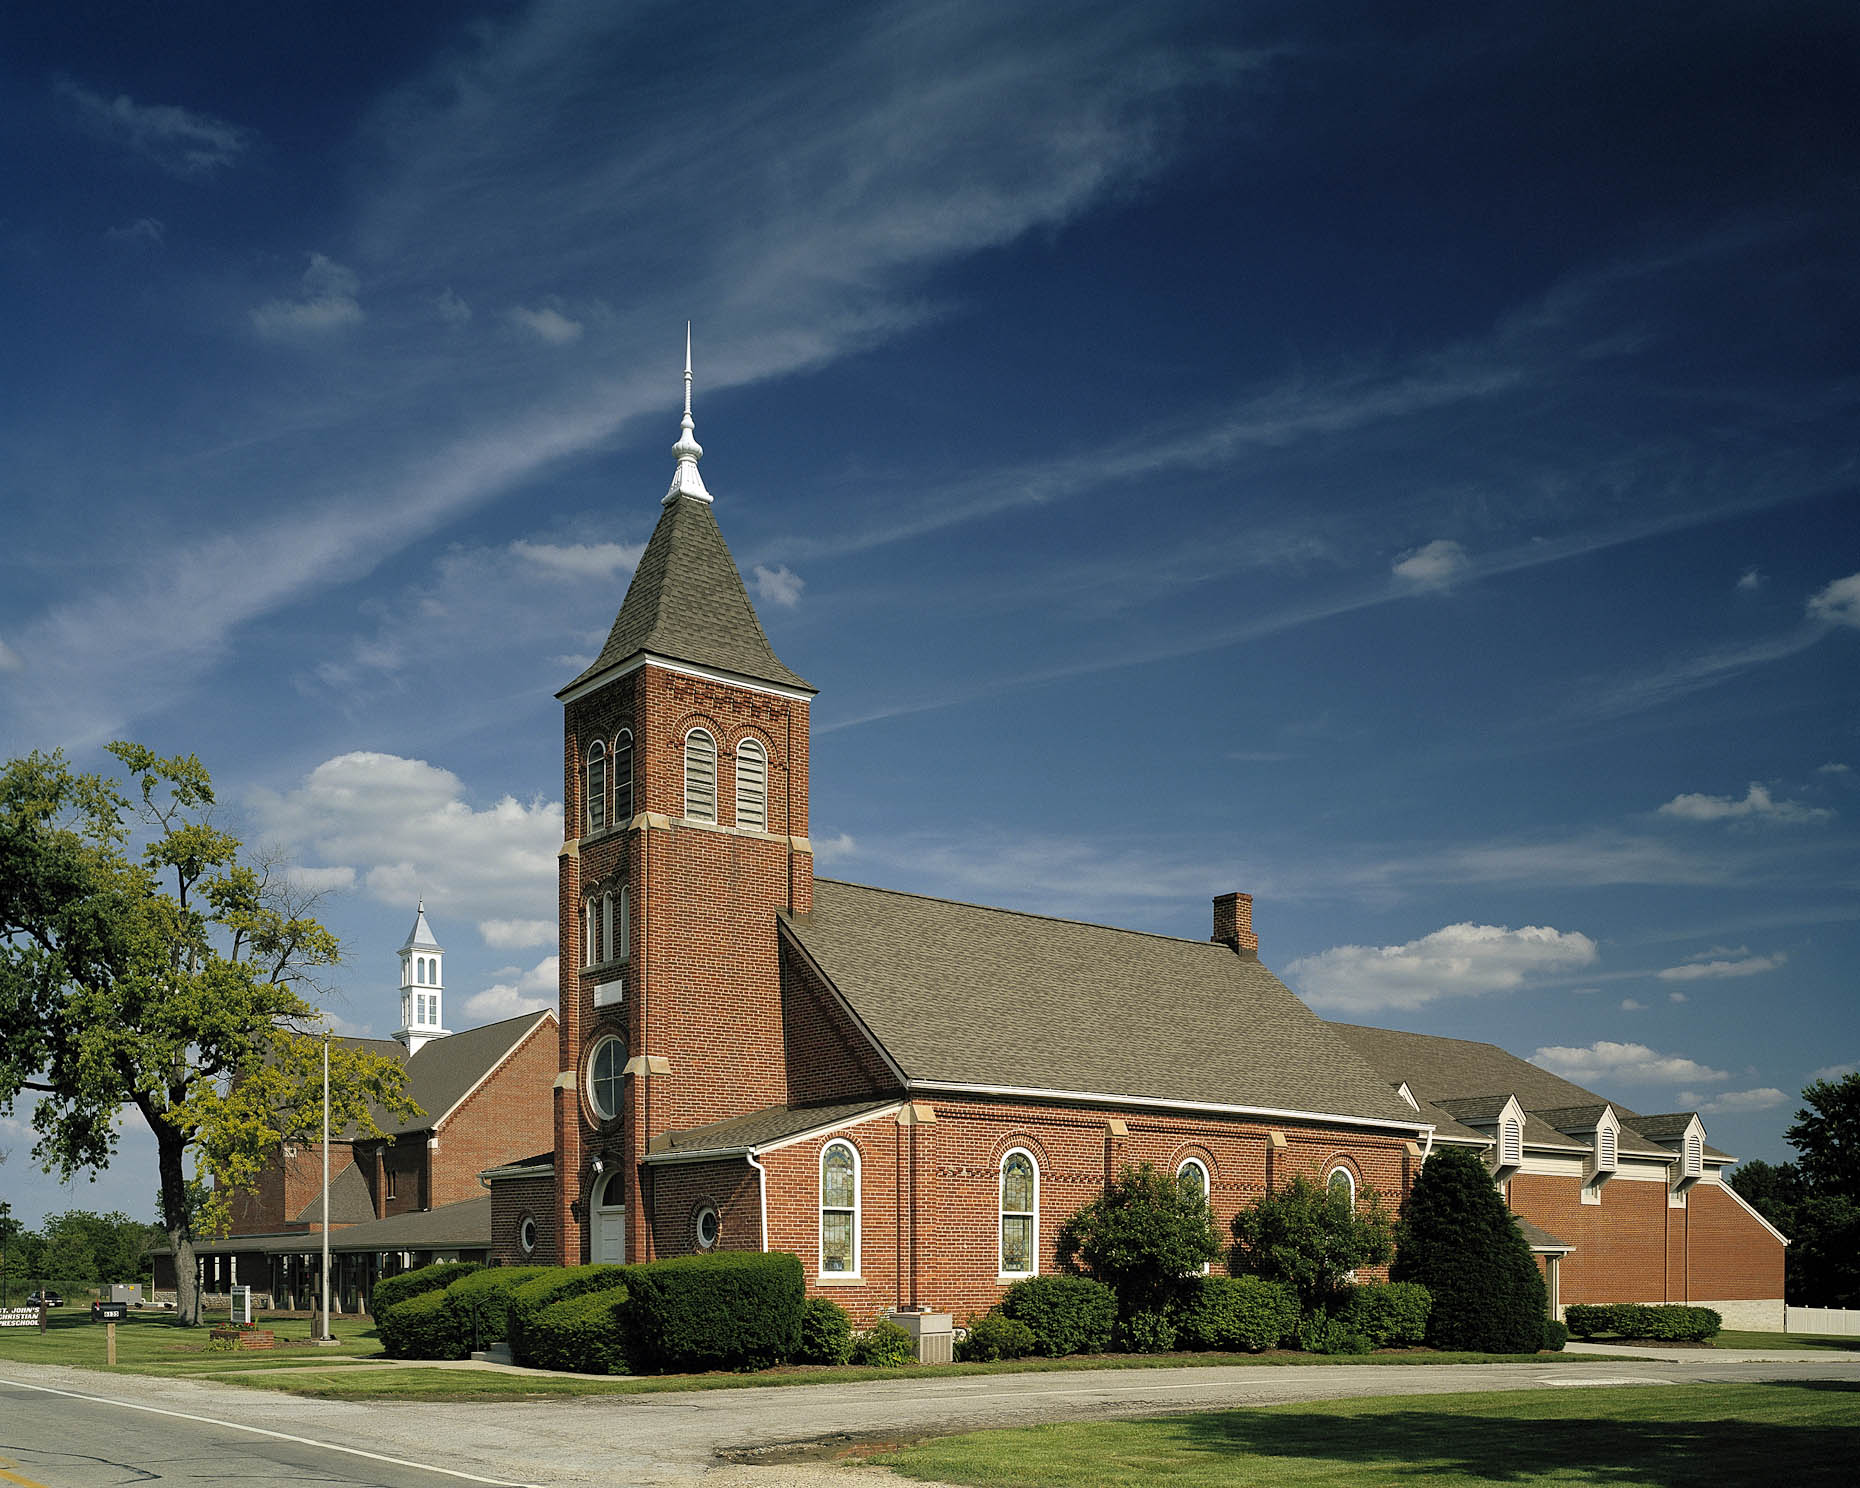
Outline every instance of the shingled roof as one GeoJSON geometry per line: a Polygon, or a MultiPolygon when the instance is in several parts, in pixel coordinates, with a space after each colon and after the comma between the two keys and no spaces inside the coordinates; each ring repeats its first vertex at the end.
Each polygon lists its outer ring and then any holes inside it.
{"type": "MultiPolygon", "coordinates": [[[[389,1058],[405,1066],[407,1072],[406,1093],[421,1109],[420,1115],[400,1121],[378,1107],[373,1113],[384,1134],[395,1136],[432,1129],[482,1079],[494,1069],[540,1021],[554,1019],[552,1010],[541,1010],[426,1041],[410,1058],[404,1045],[395,1039],[338,1038],[345,1046],[389,1058]]],[[[340,1134],[343,1140],[356,1140],[360,1133],[352,1126],[340,1134]]]]}
{"type": "Polygon", "coordinates": [[[557,694],[560,698],[585,682],[645,653],[810,692],[818,691],[777,659],[744,588],[739,572],[718,527],[710,502],[682,496],[669,500],[640,559],[608,639],[596,661],[557,694]]]}
{"type": "Polygon", "coordinates": [[[1425,1124],[1367,1061],[1291,993],[1265,966],[1217,943],[1192,941],[823,880],[816,880],[812,913],[782,918],[793,939],[912,1084],[1036,1091],[1344,1118],[1414,1130],[1425,1124]]]}

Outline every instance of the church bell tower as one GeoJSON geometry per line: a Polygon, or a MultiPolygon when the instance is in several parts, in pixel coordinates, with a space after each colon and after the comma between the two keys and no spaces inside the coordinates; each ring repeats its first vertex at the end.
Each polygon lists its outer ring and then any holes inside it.
{"type": "Polygon", "coordinates": [[[443,986],[442,969],[443,949],[437,942],[428,924],[421,899],[416,912],[416,921],[399,951],[400,973],[401,1026],[393,1036],[406,1045],[411,1057],[425,1043],[450,1033],[443,1025],[442,1008],[443,986]]]}

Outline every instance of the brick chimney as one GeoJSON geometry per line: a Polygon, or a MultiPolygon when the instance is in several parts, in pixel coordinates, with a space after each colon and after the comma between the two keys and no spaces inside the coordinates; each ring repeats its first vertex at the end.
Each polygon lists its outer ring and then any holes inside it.
{"type": "Polygon", "coordinates": [[[1213,901],[1213,941],[1227,945],[1244,959],[1258,960],[1258,939],[1252,928],[1252,894],[1235,892],[1217,896],[1213,901]]]}

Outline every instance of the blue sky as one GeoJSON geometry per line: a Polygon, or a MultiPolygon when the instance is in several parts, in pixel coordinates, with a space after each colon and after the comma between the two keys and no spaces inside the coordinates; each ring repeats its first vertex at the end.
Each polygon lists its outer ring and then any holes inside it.
{"type": "MultiPolygon", "coordinates": [[[[448,952],[448,1018],[456,1027],[552,1000],[561,685],[599,648],[671,473],[685,320],[695,322],[697,430],[718,515],[781,658],[817,684],[811,806],[825,874],[1200,938],[1217,892],[1252,890],[1264,958],[1329,1016],[1494,1040],[1649,1112],[1699,1106],[1719,1146],[1774,1159],[1802,1083],[1860,1059],[1860,548],[1853,10],[1831,3],[1582,9],[1277,5],[732,7],[568,4],[127,7],[73,2],[0,16],[0,750],[62,747],[89,766],[115,736],[202,755],[238,827],[299,865],[349,952],[329,1004],[342,1027],[385,1035],[396,1023],[394,954],[422,893],[448,952]]],[[[152,1205],[153,1177],[133,1129],[109,1175],[63,1188],[35,1173],[20,1110],[0,1130],[15,1210],[152,1205]]]]}

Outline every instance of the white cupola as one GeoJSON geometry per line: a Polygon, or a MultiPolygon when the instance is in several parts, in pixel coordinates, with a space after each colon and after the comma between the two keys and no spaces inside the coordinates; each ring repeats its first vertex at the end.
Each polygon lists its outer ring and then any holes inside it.
{"type": "Polygon", "coordinates": [[[435,939],[425,916],[422,899],[416,913],[416,921],[399,951],[400,967],[401,1026],[393,1036],[406,1044],[410,1055],[418,1052],[423,1043],[449,1034],[442,1024],[442,948],[435,939]]]}

